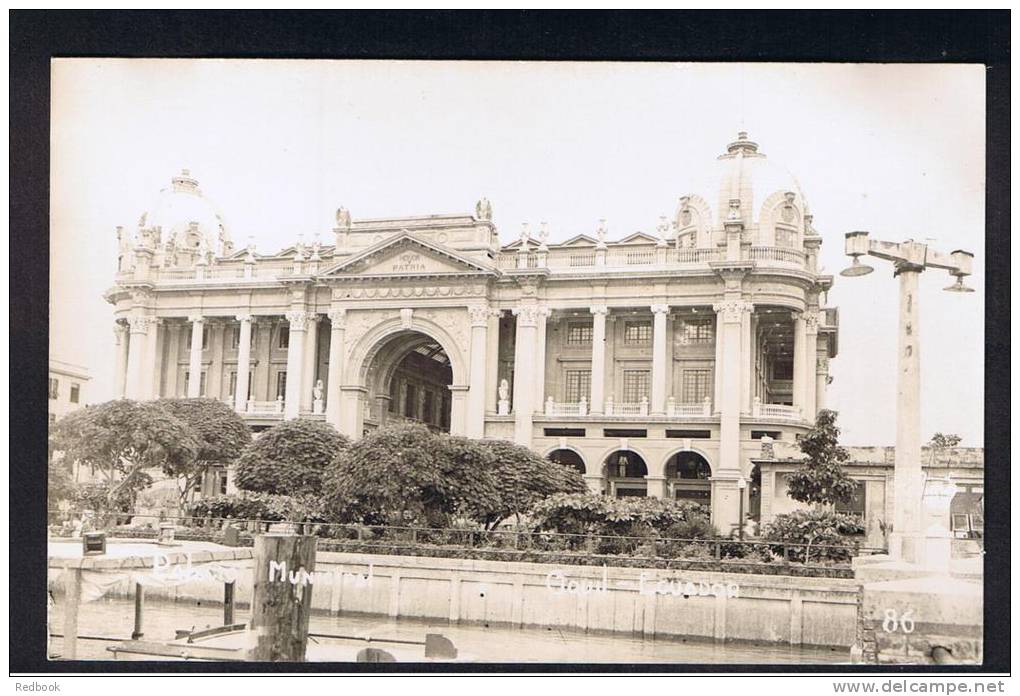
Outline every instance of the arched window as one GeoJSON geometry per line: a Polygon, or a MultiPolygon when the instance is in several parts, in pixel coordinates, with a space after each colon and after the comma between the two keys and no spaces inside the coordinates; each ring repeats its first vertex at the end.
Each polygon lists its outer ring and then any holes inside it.
{"type": "Polygon", "coordinates": [[[684,451],[673,455],[668,461],[665,468],[665,474],[673,497],[680,500],[687,500],[709,506],[711,501],[711,485],[710,478],[712,474],[710,466],[703,456],[693,451],[684,451]]]}

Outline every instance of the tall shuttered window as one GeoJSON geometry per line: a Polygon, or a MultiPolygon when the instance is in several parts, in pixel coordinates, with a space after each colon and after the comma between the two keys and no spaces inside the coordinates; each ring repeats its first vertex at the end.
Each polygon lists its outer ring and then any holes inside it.
{"type": "Polygon", "coordinates": [[[590,398],[591,370],[566,370],[566,382],[565,401],[568,403],[574,403],[579,402],[582,397],[587,400],[590,398]]]}
{"type": "Polygon", "coordinates": [[[650,372],[647,370],[625,370],[623,373],[623,402],[632,403],[640,402],[643,397],[647,398],[649,394],[650,372]]]}

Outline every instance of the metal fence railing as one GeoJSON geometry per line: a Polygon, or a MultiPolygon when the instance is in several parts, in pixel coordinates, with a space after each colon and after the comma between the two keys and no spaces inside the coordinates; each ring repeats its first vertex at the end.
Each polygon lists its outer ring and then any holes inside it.
{"type": "MultiPolygon", "coordinates": [[[[162,524],[173,526],[178,537],[186,539],[189,532],[196,538],[222,542],[231,526],[235,531],[228,533],[240,543],[250,543],[251,535],[266,532],[275,526],[290,525],[299,533],[315,535],[323,541],[322,548],[350,549],[374,553],[389,554],[430,551],[429,555],[441,555],[440,551],[484,551],[490,557],[521,555],[574,555],[582,557],[627,557],[637,559],[698,561],[702,562],[733,561],[769,564],[793,564],[849,567],[852,557],[885,552],[881,549],[867,547],[850,538],[844,544],[821,544],[786,540],[666,537],[653,533],[638,535],[553,532],[526,528],[520,529],[437,528],[409,526],[348,524],[301,520],[157,515],[124,512],[115,514],[115,523],[105,527],[111,536],[156,537],[162,524]]],[[[51,513],[52,519],[67,513],[51,513]]]]}

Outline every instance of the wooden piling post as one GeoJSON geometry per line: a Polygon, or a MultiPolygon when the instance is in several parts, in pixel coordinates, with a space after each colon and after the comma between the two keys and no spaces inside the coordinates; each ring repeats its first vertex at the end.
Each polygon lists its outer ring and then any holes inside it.
{"type": "Polygon", "coordinates": [[[226,582],[224,585],[224,625],[229,626],[234,624],[234,606],[235,584],[234,582],[226,582]]]}
{"type": "Polygon", "coordinates": [[[249,658],[256,661],[283,661],[296,662],[305,661],[313,586],[310,575],[315,566],[316,537],[288,533],[259,535],[255,541],[253,570],[254,576],[251,630],[255,632],[256,642],[249,658]]]}
{"type": "Polygon", "coordinates": [[[135,583],[134,606],[134,627],[131,636],[132,640],[138,640],[144,636],[143,624],[144,598],[144,587],[139,583],[135,583]]]}
{"type": "Polygon", "coordinates": [[[77,660],[78,611],[81,597],[82,572],[80,568],[68,567],[65,571],[64,583],[65,587],[65,597],[63,635],[61,655],[64,660],[77,660]]]}

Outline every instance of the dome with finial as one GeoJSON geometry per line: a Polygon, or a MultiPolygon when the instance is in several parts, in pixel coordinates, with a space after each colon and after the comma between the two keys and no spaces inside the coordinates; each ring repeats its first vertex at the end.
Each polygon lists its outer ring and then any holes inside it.
{"type": "Polygon", "coordinates": [[[137,237],[140,244],[154,247],[159,252],[164,252],[178,263],[198,254],[205,256],[223,256],[232,252],[233,246],[225,220],[215,203],[202,193],[197,181],[187,169],[182,169],[180,173],[172,177],[170,186],[160,190],[153,203],[139,219],[137,237]]]}
{"type": "Polygon", "coordinates": [[[727,222],[740,222],[746,231],[745,238],[755,244],[790,246],[798,246],[803,234],[810,234],[807,202],[797,180],[789,171],[766,156],[745,132],[741,131],[717,159],[706,178],[681,190],[673,226],[675,235],[692,246],[707,247],[722,242],[725,237],[724,227],[727,222]]]}

